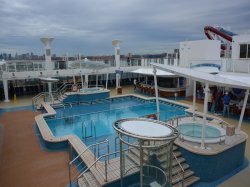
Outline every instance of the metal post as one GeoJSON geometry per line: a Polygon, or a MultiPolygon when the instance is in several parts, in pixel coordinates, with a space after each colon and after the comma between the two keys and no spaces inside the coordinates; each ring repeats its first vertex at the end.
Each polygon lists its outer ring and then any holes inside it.
{"type": "Polygon", "coordinates": [[[84,123],[82,121],[82,139],[84,139],[84,131],[83,133],[84,129],[83,131],[84,127],[83,129],[84,123]]]}
{"type": "Polygon", "coordinates": [[[238,131],[239,132],[241,128],[242,121],[243,119],[246,106],[248,98],[249,93],[249,89],[247,90],[246,90],[243,104],[241,111],[241,113],[238,125],[236,129],[236,131],[238,131]]]}
{"type": "Polygon", "coordinates": [[[196,81],[194,81],[193,94],[193,122],[195,119],[195,115],[196,101],[196,81]]]}
{"type": "Polygon", "coordinates": [[[108,140],[108,163],[110,159],[110,145],[108,140]]]}
{"type": "Polygon", "coordinates": [[[123,157],[122,146],[122,142],[120,139],[120,181],[121,187],[123,187],[123,174],[124,176],[123,169],[123,157]]]}
{"type": "Polygon", "coordinates": [[[140,142],[140,187],[143,187],[143,152],[142,143],[143,143],[141,139],[140,142]]]}
{"type": "Polygon", "coordinates": [[[98,151],[97,152],[97,158],[99,158],[100,154],[100,144],[97,144],[98,151]]]}
{"type": "Polygon", "coordinates": [[[9,97],[8,88],[8,80],[4,79],[3,80],[4,92],[5,98],[4,102],[10,102],[9,98],[7,97],[9,97]]]}
{"type": "Polygon", "coordinates": [[[207,108],[208,102],[207,104],[208,100],[208,89],[209,85],[210,84],[206,83],[205,88],[205,94],[204,105],[203,118],[202,133],[202,139],[200,148],[203,149],[205,149],[205,137],[206,127],[207,119],[206,121],[207,112],[207,108]]]}
{"type": "Polygon", "coordinates": [[[81,71],[81,77],[82,89],[84,87],[83,76],[81,71]]]}
{"type": "Polygon", "coordinates": [[[158,90],[157,81],[156,72],[157,72],[155,67],[153,67],[154,79],[155,90],[156,102],[157,111],[157,115],[158,121],[160,118],[160,110],[159,105],[158,90]]]}
{"type": "Polygon", "coordinates": [[[107,71],[106,80],[106,90],[108,86],[108,79],[109,73],[107,71]]]}
{"type": "Polygon", "coordinates": [[[107,182],[107,160],[105,156],[105,182],[107,182]]]}
{"type": "Polygon", "coordinates": [[[96,74],[96,87],[98,87],[98,74],[96,74]]]}

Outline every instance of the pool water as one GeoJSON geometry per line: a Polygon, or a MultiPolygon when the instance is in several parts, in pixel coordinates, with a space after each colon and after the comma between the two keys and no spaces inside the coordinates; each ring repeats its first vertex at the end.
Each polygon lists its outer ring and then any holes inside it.
{"type": "MultiPolygon", "coordinates": [[[[57,113],[56,118],[50,119],[46,119],[48,125],[52,132],[54,136],[62,136],[66,135],[73,134],[77,135],[80,139],[85,139],[85,125],[86,127],[86,136],[89,137],[93,136],[94,126],[96,130],[96,138],[101,137],[108,136],[114,134],[114,130],[112,126],[113,122],[119,119],[125,118],[140,117],[145,117],[149,114],[156,113],[156,109],[155,100],[146,100],[131,96],[128,96],[111,99],[106,99],[101,102],[94,102],[90,104],[76,105],[76,106],[57,109],[56,110],[57,113]]],[[[174,105],[167,102],[160,102],[160,108],[161,114],[160,119],[164,121],[175,116],[183,116],[187,113],[183,110],[186,108],[180,106],[174,105]]]]}

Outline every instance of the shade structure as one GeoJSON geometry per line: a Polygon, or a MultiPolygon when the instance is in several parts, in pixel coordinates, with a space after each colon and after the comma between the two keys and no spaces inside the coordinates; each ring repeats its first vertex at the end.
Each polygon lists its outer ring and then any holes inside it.
{"type": "MultiPolygon", "coordinates": [[[[244,78],[239,76],[222,76],[218,74],[215,75],[203,72],[198,71],[193,69],[185,68],[174,66],[165,65],[154,63],[150,63],[152,64],[154,68],[158,69],[172,73],[197,81],[204,83],[206,85],[205,89],[204,108],[203,122],[204,121],[202,129],[202,137],[201,148],[204,149],[205,147],[205,135],[206,131],[205,129],[207,121],[207,110],[208,92],[209,84],[225,87],[227,87],[245,89],[246,91],[243,105],[237,130],[240,131],[242,121],[248,97],[250,86],[250,82],[245,76],[244,78]]],[[[158,100],[158,98],[155,99],[158,100]]]]}
{"type": "MultiPolygon", "coordinates": [[[[149,75],[153,76],[154,75],[153,70],[153,68],[141,68],[131,71],[131,73],[135,73],[145,75],[149,75]]],[[[177,76],[175,74],[164,71],[159,70],[158,72],[157,70],[157,76],[168,77],[173,77],[177,76]]]]}
{"type": "Polygon", "coordinates": [[[248,84],[246,81],[242,81],[239,79],[234,78],[236,79],[221,76],[217,74],[218,75],[215,75],[199,71],[192,69],[185,68],[181,67],[165,65],[154,63],[151,64],[158,69],[165,71],[181,76],[192,79],[193,80],[214,85],[226,87],[238,88],[245,89],[249,89],[250,87],[250,80],[248,84]]]}

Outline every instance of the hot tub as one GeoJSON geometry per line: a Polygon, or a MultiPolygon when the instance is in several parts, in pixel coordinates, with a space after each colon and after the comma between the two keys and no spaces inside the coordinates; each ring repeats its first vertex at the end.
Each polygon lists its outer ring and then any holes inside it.
{"type": "MultiPolygon", "coordinates": [[[[188,141],[199,143],[201,143],[202,131],[202,123],[198,122],[186,122],[178,125],[177,129],[179,130],[180,134],[180,138],[181,138],[188,141]]],[[[211,124],[207,124],[206,127],[205,139],[205,143],[217,143],[222,141],[225,140],[225,129],[222,128],[216,125],[211,124]]]]}

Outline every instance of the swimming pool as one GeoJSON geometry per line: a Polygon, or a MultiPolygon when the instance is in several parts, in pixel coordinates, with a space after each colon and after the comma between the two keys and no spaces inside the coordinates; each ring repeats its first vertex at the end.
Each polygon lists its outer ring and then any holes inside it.
{"type": "MultiPolygon", "coordinates": [[[[202,131],[202,124],[198,122],[197,123],[193,122],[187,122],[185,123],[179,124],[177,128],[180,132],[181,136],[179,136],[185,140],[187,140],[193,142],[201,143],[202,131]]],[[[224,129],[212,124],[208,124],[207,126],[206,124],[205,143],[216,143],[224,140],[225,138],[225,131],[224,129]]]]}
{"type": "MultiPolygon", "coordinates": [[[[68,106],[64,108],[56,109],[57,114],[55,118],[49,119],[45,119],[54,136],[58,137],[67,135],[72,134],[76,135],[88,145],[95,141],[104,139],[108,138],[110,139],[114,138],[115,134],[112,124],[116,120],[124,118],[139,117],[145,117],[149,114],[155,114],[156,110],[155,99],[146,100],[133,96],[124,96],[122,97],[112,98],[89,102],[82,103],[78,105],[68,106]]],[[[173,118],[175,116],[183,116],[186,114],[185,110],[186,108],[179,105],[173,104],[169,102],[161,101],[160,106],[161,114],[160,119],[164,121],[167,119],[173,118]]]]}

